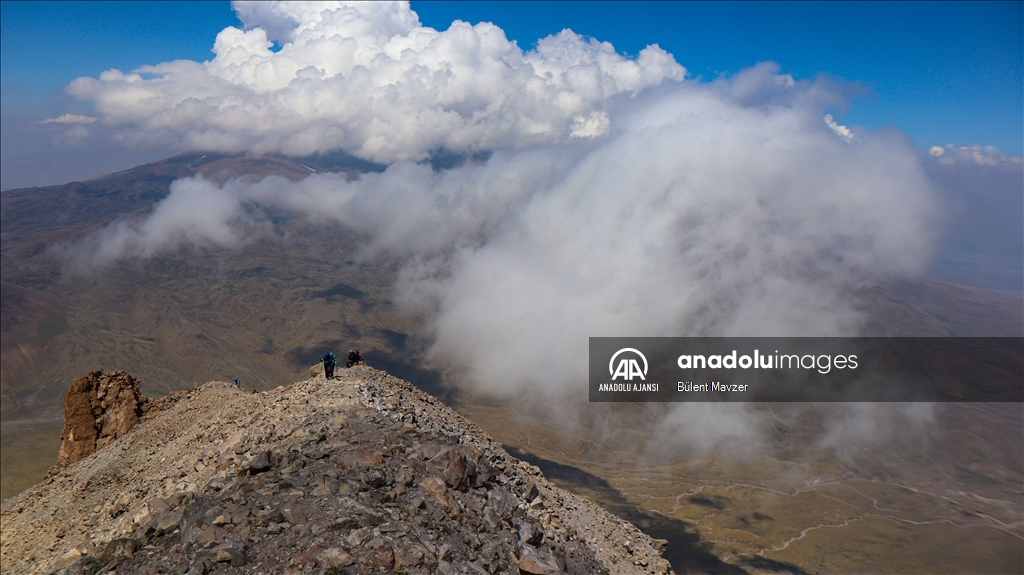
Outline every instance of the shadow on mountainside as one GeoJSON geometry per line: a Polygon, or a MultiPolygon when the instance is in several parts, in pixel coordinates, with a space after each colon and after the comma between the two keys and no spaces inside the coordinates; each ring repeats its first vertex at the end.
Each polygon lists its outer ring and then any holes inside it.
{"type": "Polygon", "coordinates": [[[329,301],[335,301],[339,298],[350,299],[361,299],[367,296],[366,292],[348,284],[341,282],[327,289],[311,292],[309,297],[323,298],[329,301]]]}
{"type": "Polygon", "coordinates": [[[809,575],[808,572],[792,564],[763,557],[759,556],[755,556],[742,560],[743,564],[754,568],[760,571],[775,573],[782,573],[796,575],[809,575]]]}
{"type": "MultiPolygon", "coordinates": [[[[677,573],[698,572],[737,575],[750,573],[740,566],[724,563],[712,551],[711,544],[703,541],[689,523],[640,508],[629,501],[605,480],[579,468],[559,463],[528,453],[509,445],[503,445],[504,449],[512,456],[537,466],[549,480],[564,485],[577,494],[586,493],[606,510],[632,523],[649,536],[668,541],[664,555],[677,573]]],[[[807,575],[806,571],[795,565],[760,557],[753,557],[742,561],[743,565],[748,565],[756,570],[801,575],[807,575]]]]}
{"type": "Polygon", "coordinates": [[[444,384],[440,373],[423,367],[411,356],[405,359],[402,352],[388,353],[377,351],[370,351],[362,354],[368,365],[383,370],[396,377],[412,383],[418,388],[438,399],[448,406],[453,407],[457,405],[455,390],[444,384]]]}
{"type": "Polygon", "coordinates": [[[455,388],[445,384],[441,372],[424,367],[422,360],[425,352],[425,346],[422,341],[406,333],[385,329],[377,330],[376,335],[386,342],[389,350],[371,350],[363,354],[368,364],[384,370],[398,378],[411,382],[418,388],[435,397],[450,407],[454,407],[458,404],[455,388]]]}
{"type": "Polygon", "coordinates": [[[579,468],[562,464],[527,453],[508,445],[504,445],[505,450],[515,457],[539,467],[547,478],[554,482],[568,483],[577,492],[588,492],[608,511],[634,524],[649,536],[668,541],[664,555],[676,572],[700,571],[714,572],[721,563],[720,559],[712,553],[710,544],[701,541],[690,525],[680,520],[672,519],[641,509],[630,502],[605,480],[579,468]]]}
{"type": "Polygon", "coordinates": [[[323,340],[311,346],[299,346],[287,351],[285,355],[288,361],[292,363],[295,368],[301,371],[303,367],[307,367],[319,363],[325,351],[330,350],[339,355],[343,358],[343,347],[345,343],[341,340],[337,339],[323,340]]]}

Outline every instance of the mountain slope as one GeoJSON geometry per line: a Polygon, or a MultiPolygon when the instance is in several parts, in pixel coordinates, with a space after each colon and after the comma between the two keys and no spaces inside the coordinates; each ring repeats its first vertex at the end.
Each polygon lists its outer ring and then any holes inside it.
{"type": "MultiPolygon", "coordinates": [[[[397,263],[379,259],[367,261],[359,250],[363,239],[337,226],[312,222],[285,212],[263,211],[268,233],[237,249],[184,248],[141,261],[126,261],[84,276],[64,274],[64,261],[50,248],[80,238],[118,219],[131,220],[143,217],[168,193],[172,180],[197,174],[216,180],[274,175],[296,180],[316,171],[342,171],[351,176],[384,168],[340,154],[297,159],[198,153],[190,153],[84,182],[49,187],[4,191],[0,211],[3,359],[0,363],[0,413],[5,421],[60,417],[60,402],[67,384],[80,374],[104,367],[128,370],[144,381],[146,395],[158,396],[210,380],[242,380],[248,388],[267,389],[294,381],[326,350],[361,349],[371,361],[440,394],[440,377],[420,368],[420,322],[398,312],[389,293],[396,277],[397,263]]],[[[924,280],[908,280],[863,288],[852,294],[866,318],[866,335],[1021,335],[1024,323],[1024,303],[1018,295],[924,280]]]]}
{"type": "Polygon", "coordinates": [[[340,380],[327,381],[320,377],[262,393],[246,393],[224,383],[213,383],[164,399],[162,413],[138,425],[126,436],[3,504],[3,573],[67,572],[92,566],[132,573],[175,566],[191,572],[225,572],[244,565],[265,572],[306,572],[303,567],[344,567],[348,573],[368,573],[379,568],[415,573],[519,572],[532,573],[668,573],[669,567],[652,540],[631,525],[548,483],[536,468],[511,457],[476,426],[414,386],[369,367],[342,370],[340,380]]]}
{"type": "Polygon", "coordinates": [[[271,234],[235,251],[184,250],[142,262],[127,262],[83,276],[63,275],[63,262],[50,248],[79,238],[115,220],[140,218],[165,196],[173,179],[199,174],[212,179],[274,175],[295,179],[325,167],[351,174],[380,167],[339,156],[325,156],[296,160],[208,154],[188,154],[81,183],[3,192],[0,278],[3,282],[3,362],[0,377],[4,421],[59,417],[61,398],[68,383],[79,374],[107,366],[130,370],[147,384],[146,393],[155,397],[213,379],[241,379],[251,388],[267,389],[294,381],[327,347],[356,346],[368,352],[401,348],[406,338],[392,330],[416,325],[395,317],[386,292],[394,273],[387,264],[374,266],[357,261],[358,238],[339,230],[288,219],[281,214],[266,214],[272,228],[271,234]]]}

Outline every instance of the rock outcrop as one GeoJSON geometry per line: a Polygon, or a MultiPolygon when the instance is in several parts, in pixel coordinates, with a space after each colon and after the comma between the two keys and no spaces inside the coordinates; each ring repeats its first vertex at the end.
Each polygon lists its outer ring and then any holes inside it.
{"type": "Polygon", "coordinates": [[[340,370],[336,381],[320,377],[262,393],[245,393],[222,381],[160,399],[160,413],[144,419],[131,433],[2,504],[2,573],[206,573],[367,574],[371,573],[442,574],[524,574],[669,573],[656,542],[634,526],[547,482],[538,468],[510,456],[475,425],[424,392],[381,371],[362,366],[340,370]]]}
{"type": "Polygon", "coordinates": [[[129,433],[139,422],[147,410],[149,400],[141,394],[139,382],[125,371],[108,372],[97,370],[75,380],[69,388],[65,397],[65,423],[62,435],[62,442],[57,465],[50,471],[51,475],[64,466],[78,461],[129,433]]]}
{"type": "Polygon", "coordinates": [[[325,375],[323,363],[319,363],[314,365],[309,368],[309,377],[314,378],[318,376],[323,376],[325,375]]]}

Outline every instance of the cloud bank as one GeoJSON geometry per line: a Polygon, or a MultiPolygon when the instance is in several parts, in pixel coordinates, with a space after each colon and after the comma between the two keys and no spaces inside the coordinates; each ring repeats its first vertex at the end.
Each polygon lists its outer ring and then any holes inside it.
{"type": "MultiPolygon", "coordinates": [[[[435,359],[447,363],[465,388],[499,396],[583,400],[588,336],[849,335],[859,326],[849,293],[866,282],[925,271],[935,240],[935,198],[916,151],[899,135],[852,132],[825,113],[845,100],[844,87],[826,79],[799,83],[769,62],[709,83],[684,80],[685,69],[654,45],[632,60],[619,56],[611,45],[563,31],[524,53],[494,25],[457,22],[444,32],[422,27],[407,4],[235,3],[246,29],[227,28],[217,37],[211,62],[169,62],[128,74],[114,71],[72,82],[69,92],[95,102],[97,115],[127,142],[174,144],[192,149],[307,154],[339,148],[390,167],[349,181],[341,174],[315,174],[295,183],[278,178],[217,184],[198,178],[179,181],[145,221],[115,223],[61,253],[81,270],[159,254],[185,246],[233,247],[263,232],[261,209],[283,209],[313,221],[337,223],[366,237],[364,257],[386,256],[404,261],[393,293],[405,310],[425,317],[435,359]],[[462,153],[493,152],[487,160],[437,172],[420,160],[441,149],[462,153]]],[[[663,420],[668,436],[702,423],[701,438],[737,437],[755,443],[757,434],[742,406],[723,406],[700,417],[684,405],[663,420]]]]}
{"type": "Polygon", "coordinates": [[[228,189],[221,189],[200,178],[175,180],[171,185],[169,195],[155,206],[153,212],[141,222],[118,220],[90,235],[77,243],[54,246],[53,251],[66,262],[65,267],[66,272],[83,274],[112,265],[123,259],[143,259],[184,247],[207,246],[217,248],[232,248],[240,246],[254,231],[260,231],[260,224],[249,217],[239,196],[228,189]]]}
{"type": "Polygon", "coordinates": [[[604,109],[609,99],[620,94],[634,95],[651,86],[684,79],[685,69],[656,45],[648,46],[633,60],[617,54],[611,44],[582,37],[568,30],[541,40],[535,50],[523,51],[494,24],[455,22],[445,32],[422,26],[408,3],[286,2],[236,2],[234,6],[246,29],[228,27],[217,36],[213,49],[215,57],[208,62],[176,61],[145,67],[130,73],[110,69],[96,78],[78,78],[66,88],[71,95],[92,102],[103,123],[118,130],[118,139],[133,146],[165,146],[227,152],[281,153],[298,156],[341,149],[365,159],[384,163],[422,159],[440,148],[464,154],[497,149],[518,150],[544,143],[594,137],[609,129],[604,109]],[[279,51],[272,51],[272,40],[282,43],[279,51]]]}
{"type": "Polygon", "coordinates": [[[407,310],[427,316],[437,355],[462,368],[465,383],[497,394],[530,388],[540,394],[559,392],[583,380],[589,335],[843,335],[856,330],[857,319],[846,293],[864,281],[923,271],[931,250],[931,192],[915,151],[901,140],[867,136],[849,142],[823,122],[815,83],[793,84],[778,98],[756,103],[739,102],[731,88],[760,77],[775,91],[777,83],[767,64],[742,73],[733,84],[675,86],[614,103],[606,136],[494,153],[488,161],[436,172],[427,164],[396,162],[383,172],[348,181],[341,174],[316,174],[294,184],[273,176],[256,183],[238,180],[219,185],[199,179],[179,181],[146,222],[134,226],[122,222],[99,233],[78,261],[92,267],[129,257],[146,257],[185,243],[233,246],[243,235],[247,206],[282,208],[313,220],[332,220],[369,238],[364,253],[401,257],[406,261],[395,293],[407,310]]]}

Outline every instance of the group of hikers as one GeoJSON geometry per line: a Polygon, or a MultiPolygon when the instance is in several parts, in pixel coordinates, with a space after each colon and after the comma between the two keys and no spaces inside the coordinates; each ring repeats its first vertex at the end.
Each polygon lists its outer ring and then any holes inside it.
{"type": "MultiPolygon", "coordinates": [[[[323,367],[324,373],[327,379],[333,379],[334,375],[334,370],[337,365],[337,358],[331,351],[327,351],[320,360],[323,367]]],[[[359,350],[349,350],[346,362],[347,368],[360,364],[366,365],[359,350]]],[[[241,383],[239,379],[235,379],[234,384],[236,388],[241,389],[241,383]]],[[[255,389],[252,393],[256,393],[255,389]]]]}
{"type": "MultiPolygon", "coordinates": [[[[334,370],[337,364],[337,359],[331,351],[327,351],[321,360],[326,378],[331,380],[334,376],[334,370]]],[[[349,350],[346,362],[346,367],[348,368],[364,362],[359,350],[349,350]]]]}

